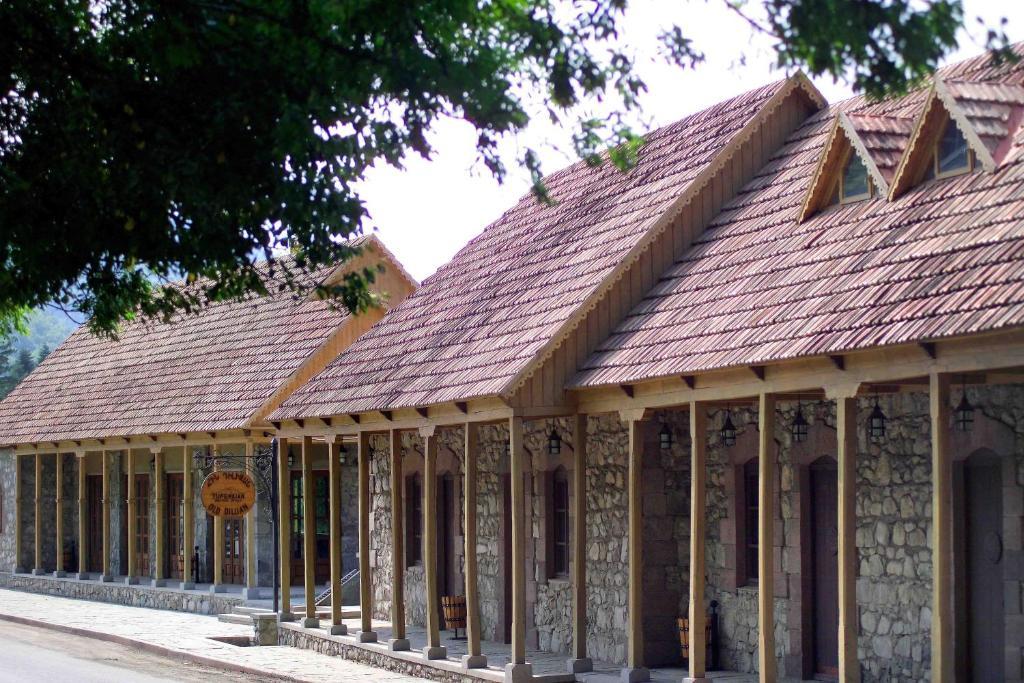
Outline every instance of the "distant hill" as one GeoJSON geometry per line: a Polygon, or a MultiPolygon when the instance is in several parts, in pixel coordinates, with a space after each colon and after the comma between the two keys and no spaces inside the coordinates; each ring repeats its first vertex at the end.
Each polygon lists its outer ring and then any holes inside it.
{"type": "Polygon", "coordinates": [[[79,326],[64,313],[52,308],[40,308],[31,314],[29,320],[29,335],[19,335],[13,339],[13,351],[16,353],[23,350],[28,350],[34,358],[38,358],[38,354],[41,349],[45,348],[51,351],[61,344],[79,326]]]}

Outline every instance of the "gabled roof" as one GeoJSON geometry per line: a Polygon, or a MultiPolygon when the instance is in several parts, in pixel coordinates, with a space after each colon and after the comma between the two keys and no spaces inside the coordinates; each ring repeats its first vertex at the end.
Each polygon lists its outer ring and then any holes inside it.
{"type": "MultiPolygon", "coordinates": [[[[838,113],[916,116],[928,97],[928,90],[873,104],[857,98],[807,119],[765,168],[720,213],[698,241],[664,273],[657,284],[587,361],[571,383],[576,387],[622,384],[663,377],[968,334],[1024,325],[1024,166],[1019,139],[995,173],[975,173],[922,183],[894,201],[876,198],[826,210],[801,223],[798,219],[808,187],[838,113]]],[[[1024,63],[991,66],[987,54],[941,71],[943,77],[978,84],[1024,84],[1024,63]]]]}
{"type": "Polygon", "coordinates": [[[906,148],[913,130],[914,122],[911,118],[887,115],[881,115],[840,112],[840,120],[845,122],[860,142],[882,181],[883,194],[887,194],[888,186],[892,181],[898,164],[906,148]]]}
{"type": "Polygon", "coordinates": [[[505,394],[558,337],[635,249],[657,226],[694,183],[699,183],[734,136],[794,88],[805,88],[820,98],[802,75],[740,95],[649,134],[637,167],[625,174],[606,163],[596,168],[580,162],[544,179],[554,204],[545,206],[529,194],[475,238],[405,301],[270,416],[275,420],[405,408],[505,394]]]}
{"type": "MultiPolygon", "coordinates": [[[[270,295],[263,297],[251,296],[241,302],[215,302],[193,315],[179,315],[172,323],[131,322],[124,326],[118,342],[93,336],[85,327],[78,329],[0,403],[0,445],[24,444],[170,433],[207,432],[248,427],[262,412],[277,406],[273,400],[283,385],[298,374],[321,348],[364,317],[337,311],[328,302],[313,298],[297,299],[288,288],[278,288],[279,268],[272,275],[265,262],[261,267],[270,295]]],[[[341,268],[381,263],[401,282],[405,275],[397,261],[375,237],[358,238],[365,252],[341,268]]],[[[330,266],[311,274],[313,282],[331,277],[338,268],[330,266]]],[[[392,292],[398,300],[415,284],[409,282],[405,291],[392,292]]]]}

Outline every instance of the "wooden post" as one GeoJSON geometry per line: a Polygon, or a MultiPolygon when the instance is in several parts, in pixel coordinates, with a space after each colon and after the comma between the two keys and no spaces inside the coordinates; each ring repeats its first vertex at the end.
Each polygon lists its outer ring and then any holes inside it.
{"type": "Polygon", "coordinates": [[[55,532],[56,568],[54,572],[54,577],[62,577],[66,575],[64,564],[64,544],[63,533],[64,529],[63,500],[63,484],[64,458],[62,453],[58,452],[55,457],[55,532]]]}
{"type": "Polygon", "coordinates": [[[44,571],[42,564],[41,526],[42,506],[42,455],[36,451],[35,458],[35,481],[34,486],[35,490],[34,509],[34,562],[33,575],[42,575],[44,571]]]}
{"type": "MultiPolygon", "coordinates": [[[[224,518],[220,515],[215,515],[213,526],[213,557],[214,569],[213,584],[210,591],[215,593],[227,591],[223,581],[223,569],[225,546],[225,537],[224,518]]],[[[219,461],[220,453],[220,447],[215,444],[212,448],[213,472],[221,469],[219,461]]]]}
{"type": "Polygon", "coordinates": [[[845,683],[856,683],[860,678],[859,662],[857,657],[858,625],[856,594],[857,559],[856,540],[856,460],[858,447],[857,430],[857,401],[854,395],[836,398],[837,418],[838,501],[837,507],[838,533],[838,583],[839,623],[838,630],[839,680],[845,683]]]}
{"type": "Polygon", "coordinates": [[[487,667],[487,658],[482,654],[481,643],[478,577],[477,538],[477,508],[478,434],[477,425],[467,422],[464,426],[464,543],[466,594],[466,624],[467,654],[462,657],[462,664],[465,669],[487,667]]]}
{"type": "Polygon", "coordinates": [[[21,563],[23,551],[23,541],[22,524],[23,520],[22,509],[24,493],[23,491],[24,461],[24,457],[14,454],[15,472],[15,495],[14,530],[15,544],[14,559],[12,570],[15,573],[20,573],[25,570],[21,563]]]}
{"type": "Polygon", "coordinates": [[[87,484],[86,457],[85,452],[76,452],[78,501],[78,556],[79,564],[77,578],[81,580],[89,578],[88,570],[88,521],[87,494],[86,490],[87,484]]]}
{"type": "Polygon", "coordinates": [[[441,645],[439,625],[439,599],[437,587],[437,555],[436,512],[437,442],[434,426],[420,428],[420,434],[424,442],[423,497],[422,510],[423,528],[422,535],[424,578],[426,601],[426,629],[427,643],[423,652],[426,659],[444,659],[447,655],[446,648],[441,645]]]}
{"type": "Polygon", "coordinates": [[[389,648],[393,651],[410,650],[410,643],[406,636],[404,585],[404,570],[405,566],[404,547],[405,522],[404,517],[404,482],[402,461],[401,432],[393,429],[389,431],[391,507],[392,585],[391,618],[392,638],[389,642],[389,648]]]}
{"type": "Polygon", "coordinates": [[[111,558],[110,527],[111,523],[110,476],[109,456],[107,450],[101,450],[101,457],[101,504],[102,526],[101,530],[102,538],[102,582],[112,582],[114,577],[111,571],[111,558]]]}
{"type": "Polygon", "coordinates": [[[315,486],[312,471],[312,465],[313,453],[311,436],[303,436],[302,448],[303,514],[302,518],[304,565],[304,592],[305,616],[302,622],[303,627],[310,628],[319,628],[319,619],[317,618],[315,601],[316,529],[315,486]]]}
{"type": "MultiPolygon", "coordinates": [[[[262,596],[259,587],[256,539],[257,513],[258,499],[246,515],[244,524],[246,537],[245,545],[246,553],[246,585],[243,594],[246,599],[258,599],[262,596]]],[[[251,438],[245,441],[245,471],[255,480],[255,463],[254,444],[251,438]]]]}
{"type": "Polygon", "coordinates": [[[526,661],[526,626],[525,622],[526,584],[526,535],[524,474],[525,470],[525,451],[523,439],[523,417],[514,416],[509,419],[510,445],[509,451],[510,455],[509,467],[511,486],[511,508],[512,620],[512,637],[510,662],[506,666],[506,680],[518,681],[527,679],[532,673],[532,666],[526,661]]]}
{"type": "Polygon", "coordinates": [[[370,463],[369,432],[359,432],[357,456],[358,460],[358,499],[360,590],[360,630],[357,636],[360,642],[377,642],[377,633],[372,630],[373,607],[372,602],[372,579],[370,567],[370,511],[371,507],[370,492],[370,463]]]}
{"type": "Polygon", "coordinates": [[[683,683],[703,683],[710,680],[706,676],[706,619],[704,601],[706,565],[705,561],[706,529],[706,459],[707,411],[704,402],[692,401],[689,407],[689,429],[691,444],[691,510],[689,606],[688,610],[689,628],[689,675],[683,683]]]}
{"type": "Polygon", "coordinates": [[[933,528],[932,550],[933,560],[933,603],[931,637],[932,680],[938,683],[945,683],[954,681],[953,642],[953,610],[952,571],[953,549],[952,526],[952,464],[948,441],[949,409],[949,374],[932,372],[930,376],[930,401],[933,493],[932,500],[933,528]]]}
{"type": "Polygon", "coordinates": [[[289,446],[287,438],[278,438],[278,527],[277,532],[279,536],[279,575],[281,602],[279,620],[284,621],[295,621],[295,616],[291,611],[290,599],[291,595],[291,526],[292,522],[291,511],[292,502],[291,497],[291,473],[289,465],[289,446]]]}
{"type": "Polygon", "coordinates": [[[126,494],[127,524],[127,553],[128,557],[126,582],[128,585],[138,583],[137,550],[136,545],[137,523],[136,506],[137,508],[135,477],[135,464],[133,451],[129,446],[126,450],[126,460],[127,490],[126,494]]]}
{"type": "Polygon", "coordinates": [[[572,621],[573,635],[572,656],[568,663],[568,670],[571,674],[593,671],[592,659],[587,655],[587,643],[586,620],[587,616],[586,595],[586,506],[587,414],[576,414],[573,433],[574,466],[573,473],[572,550],[573,554],[572,569],[573,617],[572,621]]]}
{"type": "Polygon", "coordinates": [[[643,615],[643,509],[642,464],[643,453],[642,416],[629,415],[627,419],[629,443],[628,462],[628,582],[627,629],[627,656],[626,667],[622,673],[623,683],[631,683],[650,680],[650,675],[644,664],[643,615]]]}
{"type": "Polygon", "coordinates": [[[758,569],[759,573],[758,594],[759,632],[758,637],[759,675],[762,682],[775,683],[777,676],[777,668],[775,652],[773,608],[774,604],[774,517],[773,484],[775,476],[774,448],[775,400],[774,394],[762,393],[759,397],[759,469],[758,522],[759,526],[758,547],[758,569]]]}
{"type": "Polygon", "coordinates": [[[165,566],[167,554],[166,549],[166,536],[165,532],[166,520],[166,507],[164,465],[164,455],[161,447],[153,447],[151,450],[153,454],[154,462],[155,530],[155,560],[152,572],[152,586],[166,586],[165,573],[165,566]]]}
{"type": "Polygon", "coordinates": [[[347,635],[347,628],[342,622],[342,598],[341,587],[342,573],[341,480],[341,468],[340,459],[341,437],[330,437],[326,439],[328,444],[329,474],[330,563],[331,583],[331,626],[330,631],[332,635],[347,635]]]}

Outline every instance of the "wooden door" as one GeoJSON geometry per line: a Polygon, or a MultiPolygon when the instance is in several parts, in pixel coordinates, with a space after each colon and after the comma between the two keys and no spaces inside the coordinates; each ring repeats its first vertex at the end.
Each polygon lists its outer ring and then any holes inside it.
{"type": "Polygon", "coordinates": [[[453,563],[455,553],[454,542],[455,531],[454,526],[454,481],[450,473],[437,477],[437,490],[438,494],[436,515],[437,533],[437,574],[438,594],[439,598],[448,595],[456,595],[461,593],[460,587],[456,586],[453,563]]]}
{"type": "Polygon", "coordinates": [[[166,477],[167,503],[167,561],[166,574],[169,578],[182,579],[184,562],[187,555],[184,546],[184,475],[180,473],[168,473],[166,477]]]}
{"type": "Polygon", "coordinates": [[[102,475],[89,475],[86,479],[86,492],[88,516],[87,525],[87,569],[91,572],[103,572],[103,556],[102,527],[103,523],[102,506],[102,475]]]}
{"type": "Polygon", "coordinates": [[[995,456],[977,455],[968,459],[964,470],[965,534],[966,606],[968,621],[966,642],[968,651],[967,662],[969,680],[975,682],[1004,681],[1004,637],[1005,621],[1003,601],[1003,551],[1002,542],[1003,522],[1002,499],[1002,480],[999,460],[995,456]]]}
{"type": "Polygon", "coordinates": [[[242,519],[224,519],[224,544],[223,579],[225,583],[234,584],[241,584],[245,582],[244,571],[245,566],[243,532],[244,525],[242,519]]]}
{"type": "Polygon", "coordinates": [[[814,670],[816,677],[833,678],[838,675],[838,577],[837,468],[835,461],[825,456],[810,467],[812,567],[813,652],[814,670]]]}
{"type": "MultiPolygon", "coordinates": [[[[314,518],[313,523],[316,536],[314,545],[316,554],[314,569],[314,580],[318,583],[326,583],[330,577],[330,531],[329,508],[329,480],[327,471],[317,470],[313,472],[314,496],[314,518]]],[[[292,497],[291,510],[292,524],[291,553],[292,583],[303,584],[305,575],[303,526],[304,518],[303,481],[301,472],[291,472],[291,493],[292,497]]]]}
{"type": "Polygon", "coordinates": [[[302,585],[304,581],[303,518],[304,512],[303,481],[301,472],[292,472],[291,473],[291,546],[289,553],[291,560],[291,580],[294,585],[302,585]]]}
{"type": "Polygon", "coordinates": [[[136,563],[139,576],[150,576],[150,478],[148,474],[135,474],[136,521],[136,563]]]}

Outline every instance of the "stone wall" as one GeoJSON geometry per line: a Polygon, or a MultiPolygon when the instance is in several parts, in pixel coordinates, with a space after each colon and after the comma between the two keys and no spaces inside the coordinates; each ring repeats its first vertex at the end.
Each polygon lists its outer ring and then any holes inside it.
{"type": "Polygon", "coordinates": [[[16,548],[15,531],[17,502],[16,497],[16,484],[17,470],[15,458],[11,450],[0,450],[0,507],[3,517],[0,521],[0,571],[12,571],[16,568],[20,568],[20,558],[15,557],[16,548]]]}

